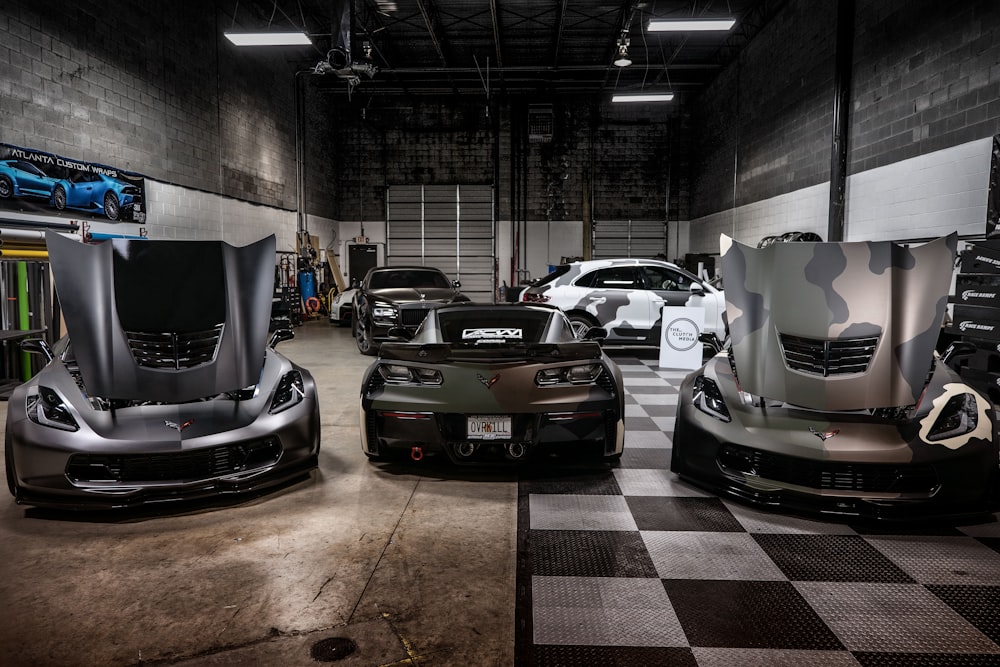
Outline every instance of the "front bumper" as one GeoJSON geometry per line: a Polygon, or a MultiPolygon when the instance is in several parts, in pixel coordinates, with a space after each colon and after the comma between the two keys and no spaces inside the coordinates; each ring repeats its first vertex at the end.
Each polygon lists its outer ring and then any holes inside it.
{"type": "MultiPolygon", "coordinates": [[[[61,431],[36,424],[21,414],[9,413],[6,438],[9,465],[14,464],[17,503],[52,508],[87,510],[112,509],[257,492],[298,478],[316,466],[320,442],[319,414],[314,386],[310,377],[304,401],[277,415],[264,414],[245,426],[202,436],[168,441],[149,438],[145,441],[102,438],[86,427],[76,432],[61,431]]],[[[11,398],[11,407],[24,404],[19,388],[11,398]]],[[[150,421],[150,432],[163,432],[162,419],[157,425],[150,421]]]]}
{"type": "MultiPolygon", "coordinates": [[[[796,409],[770,408],[766,411],[742,406],[729,390],[723,389],[732,420],[729,424],[698,409],[692,402],[693,381],[702,371],[690,375],[682,385],[673,439],[671,470],[680,476],[716,493],[761,506],[811,514],[895,520],[957,517],[996,510],[1000,477],[996,439],[974,439],[954,449],[919,440],[917,419],[895,423],[845,413],[837,422],[835,413],[807,413],[796,409]]],[[[710,375],[724,388],[732,381],[719,374],[710,375]]]]}

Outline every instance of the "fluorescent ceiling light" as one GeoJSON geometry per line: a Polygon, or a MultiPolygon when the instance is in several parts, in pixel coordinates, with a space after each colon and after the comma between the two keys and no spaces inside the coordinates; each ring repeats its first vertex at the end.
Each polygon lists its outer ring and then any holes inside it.
{"type": "Polygon", "coordinates": [[[729,31],[735,24],[735,19],[731,18],[723,19],[651,19],[648,26],[648,31],[653,32],[657,32],[661,31],[668,32],[713,31],[729,31]]]}
{"type": "Polygon", "coordinates": [[[674,97],[674,93],[660,93],[656,94],[646,93],[638,94],[615,94],[612,98],[612,102],[662,102],[671,101],[674,97]]]}
{"type": "Polygon", "coordinates": [[[237,46],[292,46],[311,45],[311,41],[304,32],[225,32],[224,36],[237,46]]]}

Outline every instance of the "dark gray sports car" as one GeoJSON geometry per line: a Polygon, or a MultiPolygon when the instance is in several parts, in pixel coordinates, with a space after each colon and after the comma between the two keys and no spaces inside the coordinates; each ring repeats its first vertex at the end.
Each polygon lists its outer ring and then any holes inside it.
{"type": "Polygon", "coordinates": [[[96,246],[84,245],[51,233],[46,234],[52,269],[69,334],[51,348],[37,340],[32,346],[49,357],[49,363],[32,379],[15,390],[8,403],[5,449],[7,483],[17,502],[41,506],[87,509],[108,508],[253,491],[283,482],[315,467],[320,444],[318,403],[312,376],[272,349],[291,333],[277,333],[268,345],[268,326],[273,288],[274,236],[242,248],[211,241],[108,241],[96,246]]]}
{"type": "Polygon", "coordinates": [[[681,388],[672,452],[672,471],[716,490],[762,505],[872,518],[960,514],[990,507],[1000,473],[992,402],[965,383],[934,352],[948,297],[957,237],[953,235],[913,248],[886,242],[822,243],[781,243],[758,250],[723,237],[722,263],[732,345],[686,378],[681,388]]]}
{"type": "MultiPolygon", "coordinates": [[[[361,435],[363,452],[370,458],[383,458],[394,453],[408,454],[415,460],[442,454],[455,463],[545,461],[549,455],[613,460],[622,456],[624,435],[624,396],[621,372],[595,340],[578,340],[567,317],[554,306],[451,304],[432,309],[411,342],[382,344],[380,358],[367,369],[361,391],[361,435]]],[[[593,337],[604,333],[595,327],[593,337]]]]}

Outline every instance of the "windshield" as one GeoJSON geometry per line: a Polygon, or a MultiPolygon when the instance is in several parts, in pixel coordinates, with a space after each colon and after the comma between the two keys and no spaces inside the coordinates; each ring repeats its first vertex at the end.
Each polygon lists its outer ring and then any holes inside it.
{"type": "Polygon", "coordinates": [[[400,288],[449,288],[453,286],[442,273],[436,270],[412,269],[378,271],[371,274],[369,281],[369,289],[400,288]]]}

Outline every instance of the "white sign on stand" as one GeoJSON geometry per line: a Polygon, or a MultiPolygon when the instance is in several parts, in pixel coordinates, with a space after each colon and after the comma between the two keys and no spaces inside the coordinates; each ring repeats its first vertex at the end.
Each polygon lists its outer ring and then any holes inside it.
{"type": "Polygon", "coordinates": [[[659,364],[661,368],[694,370],[702,366],[703,346],[699,339],[704,325],[704,310],[700,308],[679,306],[664,306],[662,310],[662,328],[661,332],[659,364]]]}

